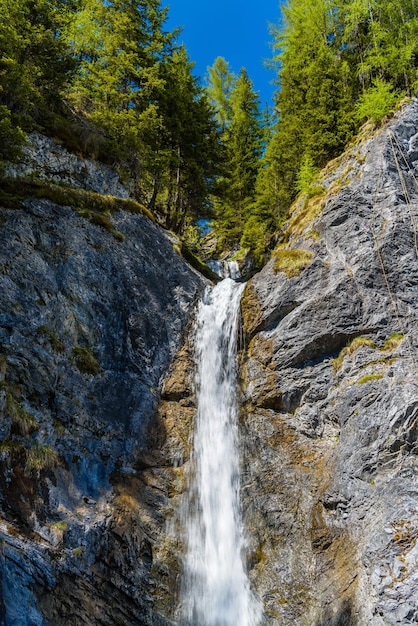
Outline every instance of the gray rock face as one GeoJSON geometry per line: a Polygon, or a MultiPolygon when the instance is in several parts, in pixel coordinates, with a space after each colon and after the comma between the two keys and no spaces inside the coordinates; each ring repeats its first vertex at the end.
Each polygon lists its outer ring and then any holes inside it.
{"type": "Polygon", "coordinates": [[[118,174],[108,167],[101,163],[87,159],[80,158],[71,153],[48,137],[39,133],[33,132],[28,135],[28,143],[24,148],[24,157],[20,163],[6,166],[6,175],[13,177],[30,177],[34,176],[40,179],[68,185],[103,194],[107,194],[122,198],[127,198],[129,194],[126,188],[121,184],[118,174]]]}
{"type": "MultiPolygon", "coordinates": [[[[112,217],[114,227],[125,239],[117,242],[110,232],[49,201],[27,200],[22,210],[0,208],[0,536],[2,549],[0,619],[1,626],[167,626],[176,624],[183,545],[179,509],[186,482],[191,429],[195,410],[192,379],[193,355],[188,324],[194,303],[205,286],[201,278],[175,253],[169,237],[143,217],[118,211],[112,217]]],[[[418,623],[418,484],[417,480],[418,382],[418,248],[416,236],[418,189],[418,102],[411,103],[381,131],[365,138],[324,172],[325,196],[297,206],[289,224],[290,246],[312,251],[312,262],[293,279],[274,269],[274,259],[248,283],[242,304],[245,339],[240,358],[241,400],[242,501],[248,540],[248,566],[253,588],[264,604],[263,626],[402,626],[418,623]]],[[[56,149],[47,142],[33,161],[39,176],[65,181],[66,164],[48,165],[48,154],[56,149]]],[[[79,178],[77,162],[67,182],[118,196],[115,180],[103,184],[79,178]]]]}
{"type": "Polygon", "coordinates": [[[243,302],[244,323],[248,335],[242,373],[243,508],[252,550],[250,561],[253,583],[265,605],[265,624],[312,626],[329,625],[386,626],[418,624],[418,465],[417,461],[418,403],[418,250],[416,236],[418,196],[416,139],[418,130],[418,102],[412,102],[381,131],[351,149],[341,161],[327,170],[324,183],[328,189],[321,214],[304,229],[290,231],[291,247],[312,250],[313,262],[294,279],[274,271],[274,260],[249,282],[243,302]]]}
{"type": "Polygon", "coordinates": [[[0,624],[7,626],[31,626],[143,624],[168,625],[156,602],[167,575],[156,560],[173,476],[172,458],[159,451],[167,437],[164,424],[157,414],[162,379],[183,340],[190,313],[205,283],[174,251],[172,241],[161,229],[142,216],[115,211],[112,224],[125,238],[117,242],[110,232],[78,216],[76,212],[45,200],[26,200],[22,209],[0,208],[0,489],[1,583],[0,624]]]}

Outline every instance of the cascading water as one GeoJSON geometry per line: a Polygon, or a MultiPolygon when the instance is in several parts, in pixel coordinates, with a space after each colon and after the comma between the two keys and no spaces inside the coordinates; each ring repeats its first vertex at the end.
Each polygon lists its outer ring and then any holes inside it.
{"type": "Polygon", "coordinates": [[[240,277],[240,273],[238,263],[235,261],[231,261],[209,260],[207,263],[210,268],[222,278],[231,278],[237,281],[240,277]]]}
{"type": "Polygon", "coordinates": [[[250,590],[249,581],[242,562],[243,536],[239,499],[239,466],[237,442],[237,393],[236,348],[240,301],[243,285],[227,278],[206,293],[198,312],[195,335],[197,412],[192,453],[192,474],[190,491],[184,513],[188,546],[186,558],[183,594],[184,622],[189,626],[256,626],[260,623],[261,611],[250,590]]]}

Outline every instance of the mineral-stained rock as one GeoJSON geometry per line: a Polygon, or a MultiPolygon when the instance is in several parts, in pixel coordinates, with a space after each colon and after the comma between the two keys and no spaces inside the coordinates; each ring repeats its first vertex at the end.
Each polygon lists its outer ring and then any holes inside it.
{"type": "Polygon", "coordinates": [[[313,262],[294,279],[274,271],[274,259],[249,282],[243,301],[243,321],[248,341],[241,368],[243,406],[241,419],[243,467],[243,507],[251,551],[250,562],[252,581],[265,606],[265,625],[290,626],[387,626],[418,623],[418,466],[417,462],[418,402],[418,252],[416,234],[418,191],[415,144],[418,131],[418,102],[412,102],[382,130],[354,148],[326,175],[325,184],[329,189],[343,176],[345,182],[333,193],[326,193],[322,212],[308,228],[320,237],[303,240],[303,233],[289,234],[290,246],[307,248],[314,252],[313,262]]]}
{"type": "MultiPolygon", "coordinates": [[[[21,209],[0,208],[0,485],[1,583],[0,624],[6,626],[167,625],[175,607],[159,602],[177,572],[157,557],[164,553],[166,512],[180,473],[181,452],[170,448],[165,442],[174,438],[175,423],[158,414],[161,382],[184,339],[190,314],[205,284],[201,277],[174,251],[170,237],[145,217],[117,211],[110,217],[116,230],[124,235],[123,241],[116,241],[111,232],[88,221],[69,208],[43,200],[26,199],[21,209]]],[[[180,429],[189,428],[184,417],[191,410],[185,406],[180,429]]]]}

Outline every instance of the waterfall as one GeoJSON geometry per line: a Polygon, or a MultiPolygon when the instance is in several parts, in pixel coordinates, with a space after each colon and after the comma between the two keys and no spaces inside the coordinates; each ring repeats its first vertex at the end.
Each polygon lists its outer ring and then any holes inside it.
{"type": "Polygon", "coordinates": [[[239,500],[239,464],[237,442],[237,382],[236,349],[240,299],[244,286],[227,278],[215,287],[207,291],[199,307],[195,332],[195,344],[197,411],[191,460],[192,472],[191,483],[184,514],[187,537],[187,548],[183,594],[184,621],[189,626],[257,626],[260,622],[260,609],[252,595],[242,559],[244,543],[239,500]]]}
{"type": "Polygon", "coordinates": [[[213,271],[223,278],[231,278],[237,281],[240,277],[240,273],[239,266],[237,261],[214,260],[210,260],[206,263],[213,271]]]}

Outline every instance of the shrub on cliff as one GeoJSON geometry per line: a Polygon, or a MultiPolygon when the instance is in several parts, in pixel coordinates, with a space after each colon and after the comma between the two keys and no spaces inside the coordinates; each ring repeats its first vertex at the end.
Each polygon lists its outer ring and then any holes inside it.
{"type": "Polygon", "coordinates": [[[372,86],[363,94],[360,97],[356,107],[356,113],[360,121],[364,121],[365,119],[369,119],[375,123],[378,123],[394,108],[399,97],[395,94],[391,85],[380,78],[376,78],[372,86]]]}

